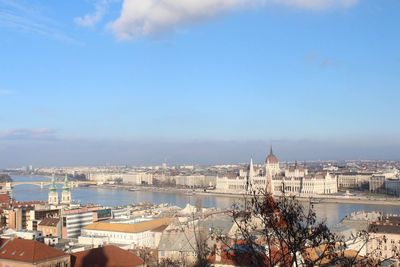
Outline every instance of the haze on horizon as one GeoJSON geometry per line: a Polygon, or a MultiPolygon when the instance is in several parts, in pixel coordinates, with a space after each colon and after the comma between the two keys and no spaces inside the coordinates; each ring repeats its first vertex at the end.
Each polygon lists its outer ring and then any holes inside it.
{"type": "Polygon", "coordinates": [[[398,33],[400,1],[394,0],[383,1],[365,0],[189,0],[185,1],[129,0],[55,1],[0,0],[0,164],[0,168],[32,164],[36,166],[127,164],[131,165],[156,164],[166,161],[170,164],[211,164],[247,162],[251,156],[257,162],[263,162],[271,144],[281,160],[400,159],[399,89],[400,57],[400,37],[398,33]]]}

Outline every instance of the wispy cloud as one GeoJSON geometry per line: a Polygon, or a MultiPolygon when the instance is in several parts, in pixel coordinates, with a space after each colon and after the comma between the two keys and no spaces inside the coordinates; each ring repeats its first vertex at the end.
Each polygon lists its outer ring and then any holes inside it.
{"type": "Polygon", "coordinates": [[[176,27],[190,23],[202,21],[214,16],[238,9],[259,7],[263,8],[273,6],[279,6],[291,8],[296,8],[312,10],[320,10],[334,8],[350,8],[357,4],[359,0],[200,0],[134,0],[124,0],[120,16],[116,20],[109,23],[107,28],[112,31],[117,38],[121,40],[133,39],[144,36],[147,36],[161,32],[174,30],[176,27]]]}
{"type": "Polygon", "coordinates": [[[89,13],[83,16],[74,18],[74,22],[80,26],[89,27],[91,27],[95,25],[102,20],[102,19],[106,13],[109,6],[110,1],[108,0],[100,0],[95,3],[95,9],[93,13],[89,13]]]}
{"type": "Polygon", "coordinates": [[[8,0],[0,0],[0,27],[6,27],[15,29],[21,31],[37,34],[59,41],[71,44],[82,44],[82,43],[65,33],[61,28],[56,21],[42,14],[40,9],[26,2],[15,0],[14,1],[8,0]]]}
{"type": "Polygon", "coordinates": [[[0,132],[0,140],[52,140],[56,139],[56,132],[54,129],[46,128],[38,128],[30,129],[24,128],[20,128],[18,129],[11,129],[6,131],[0,132]]]}

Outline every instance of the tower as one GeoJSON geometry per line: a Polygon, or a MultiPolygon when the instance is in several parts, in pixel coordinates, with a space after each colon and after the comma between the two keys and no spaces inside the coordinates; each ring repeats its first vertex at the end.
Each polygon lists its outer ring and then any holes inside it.
{"type": "Polygon", "coordinates": [[[274,190],[273,185],[272,178],[276,175],[280,173],[279,161],[277,157],[274,155],[273,150],[271,145],[270,150],[270,152],[266,159],[265,164],[266,187],[266,192],[270,194],[273,194],[274,190]]]}
{"type": "Polygon", "coordinates": [[[248,170],[248,176],[250,179],[254,177],[254,169],[253,162],[252,158],[251,158],[248,170]]]}
{"type": "Polygon", "coordinates": [[[68,205],[71,203],[71,193],[70,182],[69,184],[67,173],[65,176],[62,192],[62,199],[61,204],[68,205]]]}
{"type": "Polygon", "coordinates": [[[272,148],[272,146],[271,146],[269,155],[267,156],[265,164],[266,170],[266,176],[270,176],[272,177],[280,173],[279,161],[278,159],[274,154],[272,148]]]}
{"type": "Polygon", "coordinates": [[[247,176],[246,191],[250,189],[252,185],[254,174],[254,170],[253,161],[251,157],[250,163],[248,169],[247,176]]]}
{"type": "Polygon", "coordinates": [[[57,205],[59,204],[58,197],[57,188],[55,184],[55,182],[54,173],[52,177],[52,182],[49,187],[48,200],[48,204],[51,205],[57,205]]]}

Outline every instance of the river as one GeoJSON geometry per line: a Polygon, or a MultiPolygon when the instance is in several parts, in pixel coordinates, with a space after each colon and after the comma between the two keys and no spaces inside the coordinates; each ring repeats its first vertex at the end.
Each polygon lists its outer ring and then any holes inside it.
{"type": "MultiPolygon", "coordinates": [[[[188,202],[195,205],[199,200],[204,207],[230,208],[232,204],[241,200],[240,196],[237,198],[222,196],[204,196],[200,195],[188,196],[184,194],[176,193],[130,191],[116,188],[86,187],[72,188],[72,199],[83,204],[92,203],[108,206],[119,206],[144,202],[149,202],[157,204],[166,203],[184,208],[188,202]]],[[[379,211],[396,214],[399,213],[399,206],[391,205],[360,204],[336,203],[321,203],[315,205],[315,210],[318,218],[325,219],[329,226],[336,224],[347,214],[356,211],[379,211]]],[[[30,201],[34,200],[47,201],[48,190],[47,186],[42,189],[36,185],[18,185],[13,188],[13,197],[19,201],[30,201]]],[[[43,181],[49,178],[41,177],[25,177],[16,176],[12,177],[14,181],[43,181]]],[[[59,188],[59,192],[61,195],[61,185],[57,185],[59,188]]]]}

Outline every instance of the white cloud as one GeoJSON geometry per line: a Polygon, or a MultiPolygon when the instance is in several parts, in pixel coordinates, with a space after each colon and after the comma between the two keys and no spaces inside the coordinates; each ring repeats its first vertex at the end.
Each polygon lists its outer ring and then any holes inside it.
{"type": "Polygon", "coordinates": [[[172,30],[180,25],[203,20],[213,16],[237,9],[244,8],[272,6],[281,6],[293,8],[309,9],[314,10],[318,9],[339,8],[348,8],[357,4],[358,0],[124,0],[120,16],[114,21],[108,24],[108,28],[113,32],[118,39],[134,39],[143,36],[148,36],[160,32],[172,30]]]}
{"type": "Polygon", "coordinates": [[[79,25],[82,26],[87,27],[91,27],[95,25],[102,20],[102,19],[107,11],[109,5],[109,1],[107,0],[101,0],[95,3],[95,10],[93,13],[87,14],[81,17],[78,17],[74,18],[74,22],[79,25]]]}

